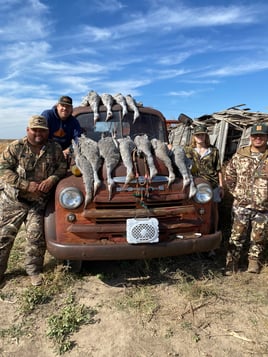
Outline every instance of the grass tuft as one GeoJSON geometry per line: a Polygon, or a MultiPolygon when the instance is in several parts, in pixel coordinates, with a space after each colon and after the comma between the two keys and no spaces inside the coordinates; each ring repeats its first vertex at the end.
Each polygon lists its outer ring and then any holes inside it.
{"type": "Polygon", "coordinates": [[[95,323],[94,317],[97,311],[85,306],[75,303],[74,295],[70,295],[66,301],[66,305],[58,313],[51,316],[48,320],[48,325],[47,336],[52,339],[56,349],[56,352],[61,355],[70,350],[75,346],[75,342],[70,340],[70,337],[73,333],[78,331],[81,325],[86,324],[91,324],[95,323]]]}

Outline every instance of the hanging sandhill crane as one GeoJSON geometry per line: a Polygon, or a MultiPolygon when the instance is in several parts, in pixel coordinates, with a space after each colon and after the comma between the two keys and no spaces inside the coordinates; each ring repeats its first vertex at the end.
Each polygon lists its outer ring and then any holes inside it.
{"type": "Polygon", "coordinates": [[[114,98],[110,94],[106,93],[102,93],[104,94],[101,94],[101,99],[103,104],[106,108],[107,109],[106,120],[107,121],[112,118],[113,114],[112,111],[112,107],[114,102],[114,98]]]}
{"type": "Polygon", "coordinates": [[[127,173],[125,181],[125,185],[127,185],[131,180],[135,178],[133,162],[132,157],[133,150],[137,147],[136,146],[132,139],[128,136],[128,137],[121,138],[117,139],[117,140],[119,147],[120,154],[124,165],[126,167],[127,173]]]}
{"type": "Polygon", "coordinates": [[[133,124],[140,115],[138,107],[136,102],[134,98],[129,94],[124,97],[121,93],[118,93],[113,96],[107,93],[99,94],[93,90],[92,90],[82,99],[81,106],[86,106],[90,105],[91,108],[94,114],[94,125],[99,119],[99,107],[101,103],[107,108],[106,122],[107,121],[112,118],[113,115],[112,108],[114,101],[122,107],[122,119],[126,116],[129,110],[134,111],[133,118],[133,124]]]}
{"type": "Polygon", "coordinates": [[[109,200],[111,200],[112,194],[112,190],[114,185],[114,181],[112,177],[112,172],[114,169],[118,164],[120,160],[120,153],[114,138],[109,136],[110,137],[104,137],[99,140],[98,145],[100,155],[104,160],[106,167],[107,176],[107,180],[109,196],[109,200]]]}
{"type": "Polygon", "coordinates": [[[88,203],[92,201],[93,195],[93,187],[94,177],[92,167],[85,156],[81,154],[79,146],[73,139],[72,141],[72,147],[73,147],[75,163],[82,175],[82,179],[84,184],[86,194],[85,196],[85,200],[84,207],[86,207],[88,203]]]}
{"type": "Polygon", "coordinates": [[[149,168],[149,178],[152,180],[154,176],[158,175],[157,174],[157,170],[154,164],[154,162],[151,150],[152,145],[147,135],[145,134],[141,135],[137,135],[134,139],[134,142],[137,148],[137,151],[138,155],[139,155],[143,154],[144,155],[149,168]]]}
{"type": "Polygon", "coordinates": [[[122,118],[123,118],[127,115],[128,111],[127,104],[125,97],[120,93],[116,93],[118,94],[113,95],[113,97],[116,103],[120,105],[122,108],[122,118]]]}
{"type": "Polygon", "coordinates": [[[94,123],[95,125],[97,120],[98,122],[99,118],[99,106],[101,101],[101,97],[98,94],[98,93],[93,90],[91,90],[88,94],[86,98],[84,98],[84,103],[87,99],[87,101],[91,108],[94,114],[94,123]]]}
{"type": "Polygon", "coordinates": [[[190,184],[189,198],[193,197],[195,195],[196,191],[196,187],[195,187],[193,178],[189,167],[187,167],[187,160],[185,152],[183,148],[177,145],[172,148],[173,156],[172,160],[178,169],[183,179],[183,189],[190,184]]]}
{"type": "Polygon", "coordinates": [[[139,111],[137,107],[137,105],[134,99],[131,95],[126,95],[125,98],[126,101],[129,109],[134,111],[133,125],[136,121],[138,117],[139,118],[140,115],[139,111]]]}
{"type": "Polygon", "coordinates": [[[155,138],[154,137],[151,141],[152,146],[154,150],[156,157],[158,157],[164,164],[167,168],[169,173],[168,184],[169,187],[175,180],[175,176],[176,177],[174,172],[172,162],[170,157],[169,156],[169,150],[166,144],[160,140],[155,138]]]}
{"type": "Polygon", "coordinates": [[[94,181],[93,185],[94,189],[94,195],[95,197],[97,191],[101,184],[101,181],[98,175],[98,172],[102,164],[102,159],[101,159],[99,150],[97,142],[89,138],[82,134],[78,141],[81,154],[87,159],[89,164],[91,165],[93,172],[94,181]]]}

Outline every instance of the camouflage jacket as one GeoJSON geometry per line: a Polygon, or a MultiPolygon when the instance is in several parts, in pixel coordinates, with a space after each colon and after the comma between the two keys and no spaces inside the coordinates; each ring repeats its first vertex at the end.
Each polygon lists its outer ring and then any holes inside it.
{"type": "Polygon", "coordinates": [[[13,141],[3,152],[0,157],[0,178],[1,182],[0,186],[8,195],[14,199],[20,198],[29,201],[38,201],[41,203],[48,199],[49,193],[36,193],[26,192],[30,181],[41,182],[49,177],[54,180],[55,184],[66,175],[67,167],[67,163],[63,155],[61,147],[59,144],[49,141],[41,150],[39,155],[34,154],[31,150],[26,137],[22,139],[13,141]]]}
{"type": "Polygon", "coordinates": [[[225,180],[227,186],[234,198],[234,205],[255,209],[262,211],[268,211],[268,192],[267,188],[268,182],[268,147],[263,155],[259,156],[252,154],[249,146],[240,149],[234,155],[227,165],[225,172],[225,180]]]}
{"type": "Polygon", "coordinates": [[[198,153],[193,147],[189,146],[184,148],[185,152],[187,158],[191,160],[192,168],[192,174],[195,176],[200,176],[204,178],[210,182],[213,188],[217,187],[219,184],[219,171],[221,171],[221,165],[219,157],[219,152],[217,148],[213,146],[209,146],[210,153],[202,157],[198,153]]]}

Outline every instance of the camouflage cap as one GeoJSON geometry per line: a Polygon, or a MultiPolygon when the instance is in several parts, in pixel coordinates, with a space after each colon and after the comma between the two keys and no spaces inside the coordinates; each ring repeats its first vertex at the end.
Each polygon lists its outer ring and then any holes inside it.
{"type": "Polygon", "coordinates": [[[38,128],[47,130],[49,129],[47,123],[47,121],[45,117],[40,115],[32,115],[29,120],[28,127],[32,129],[38,128]]]}
{"type": "Polygon", "coordinates": [[[268,135],[268,128],[266,124],[264,123],[257,123],[253,124],[253,125],[251,129],[251,135],[256,135],[258,134],[263,135],[268,135]]]}
{"type": "Polygon", "coordinates": [[[72,98],[68,96],[61,96],[58,101],[58,104],[67,105],[72,106],[72,98]]]}
{"type": "Polygon", "coordinates": [[[199,134],[208,133],[207,127],[204,125],[198,125],[194,127],[193,132],[194,135],[199,134]]]}

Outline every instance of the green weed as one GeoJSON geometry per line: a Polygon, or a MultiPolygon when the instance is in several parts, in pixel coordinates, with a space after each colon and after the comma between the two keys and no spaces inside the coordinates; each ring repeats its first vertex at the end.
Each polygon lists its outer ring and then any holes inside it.
{"type": "Polygon", "coordinates": [[[53,299],[49,290],[42,286],[39,287],[31,287],[25,290],[21,295],[19,301],[19,309],[24,315],[28,315],[33,312],[33,311],[36,307],[36,306],[48,303],[53,299]]]}
{"type": "Polygon", "coordinates": [[[85,306],[75,303],[73,294],[66,299],[66,304],[59,313],[53,315],[48,319],[48,323],[49,327],[47,331],[47,336],[52,339],[56,348],[56,352],[61,355],[70,350],[75,346],[75,342],[70,340],[70,337],[73,333],[78,331],[81,325],[86,324],[91,324],[95,323],[94,317],[97,311],[85,306]]]}
{"type": "Polygon", "coordinates": [[[28,334],[29,326],[25,325],[25,323],[20,323],[16,325],[11,325],[9,328],[3,329],[0,330],[0,337],[3,338],[9,338],[16,341],[16,343],[19,343],[20,338],[23,336],[28,334]]]}
{"type": "Polygon", "coordinates": [[[77,275],[66,272],[68,271],[62,266],[58,266],[53,273],[51,272],[44,275],[44,284],[38,287],[33,287],[31,286],[22,292],[19,299],[19,309],[24,315],[28,315],[33,312],[36,307],[40,305],[46,304],[52,301],[54,296],[62,292],[67,290],[77,279],[77,275]]]}

